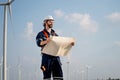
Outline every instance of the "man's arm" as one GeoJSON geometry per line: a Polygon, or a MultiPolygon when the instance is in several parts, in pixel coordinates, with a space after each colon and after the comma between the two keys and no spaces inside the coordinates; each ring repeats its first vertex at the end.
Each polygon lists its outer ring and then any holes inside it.
{"type": "Polygon", "coordinates": [[[42,46],[50,42],[51,39],[49,38],[48,37],[45,41],[41,41],[40,44],[42,46]]]}

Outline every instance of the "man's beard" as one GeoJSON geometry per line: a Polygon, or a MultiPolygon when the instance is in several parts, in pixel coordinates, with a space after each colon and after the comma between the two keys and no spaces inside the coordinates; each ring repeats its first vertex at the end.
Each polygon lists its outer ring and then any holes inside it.
{"type": "Polygon", "coordinates": [[[51,28],[54,26],[51,24],[49,24],[48,27],[51,28]]]}

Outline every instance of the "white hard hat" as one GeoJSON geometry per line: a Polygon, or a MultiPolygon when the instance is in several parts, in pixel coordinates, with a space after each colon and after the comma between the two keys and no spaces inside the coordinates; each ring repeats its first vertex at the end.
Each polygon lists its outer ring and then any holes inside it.
{"type": "Polygon", "coordinates": [[[54,20],[52,16],[46,16],[44,20],[44,21],[49,20],[54,20]]]}

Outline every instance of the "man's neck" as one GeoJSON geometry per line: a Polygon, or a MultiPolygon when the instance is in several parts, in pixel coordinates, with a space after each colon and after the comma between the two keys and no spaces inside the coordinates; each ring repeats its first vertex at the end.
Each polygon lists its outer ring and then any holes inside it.
{"type": "Polygon", "coordinates": [[[46,30],[50,33],[51,33],[51,29],[53,28],[46,27],[46,30]]]}

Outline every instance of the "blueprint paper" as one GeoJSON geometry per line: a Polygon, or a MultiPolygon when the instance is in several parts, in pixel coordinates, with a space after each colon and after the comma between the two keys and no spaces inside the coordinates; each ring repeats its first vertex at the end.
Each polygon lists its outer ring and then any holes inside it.
{"type": "Polygon", "coordinates": [[[74,38],[62,37],[54,37],[56,36],[52,37],[50,42],[46,45],[45,46],[42,51],[43,53],[48,54],[54,56],[64,56],[68,55],[70,50],[71,50],[72,46],[71,43],[74,42],[75,44],[75,39],[74,38]]]}

